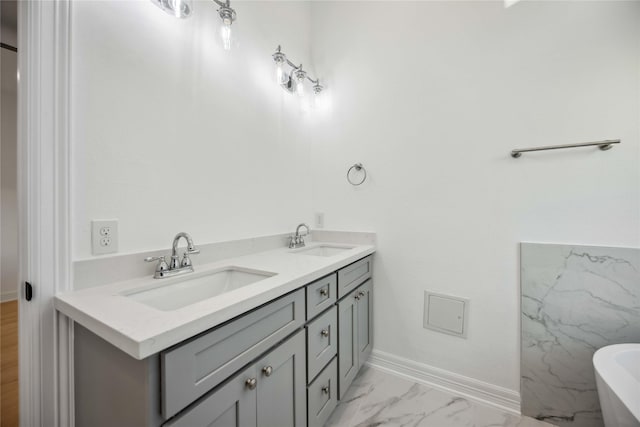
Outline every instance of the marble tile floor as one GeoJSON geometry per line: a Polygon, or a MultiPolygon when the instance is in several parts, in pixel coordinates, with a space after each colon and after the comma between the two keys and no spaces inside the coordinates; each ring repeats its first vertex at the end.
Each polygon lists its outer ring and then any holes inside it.
{"type": "Polygon", "coordinates": [[[448,393],[395,376],[366,365],[355,379],[351,387],[328,421],[326,427],[375,427],[379,426],[400,427],[551,427],[553,425],[527,417],[522,417],[504,412],[448,393]]]}

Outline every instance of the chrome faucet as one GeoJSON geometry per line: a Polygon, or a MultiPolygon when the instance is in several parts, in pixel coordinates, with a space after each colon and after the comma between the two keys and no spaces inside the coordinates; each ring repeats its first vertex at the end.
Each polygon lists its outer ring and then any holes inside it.
{"type": "Polygon", "coordinates": [[[154,278],[158,279],[170,277],[194,271],[189,255],[196,254],[200,252],[195,246],[191,237],[188,233],[180,232],[173,238],[171,259],[168,265],[165,259],[165,256],[153,257],[148,257],[144,259],[147,262],[158,261],[154,275],[154,278]],[[187,247],[184,253],[181,262],[177,252],[178,248],[178,244],[181,238],[185,238],[187,242],[187,247]]]}
{"type": "Polygon", "coordinates": [[[304,236],[307,236],[310,232],[310,227],[304,223],[300,223],[296,229],[295,236],[289,236],[289,243],[288,248],[297,248],[305,246],[304,236]],[[300,228],[305,226],[306,230],[304,235],[300,235],[300,228]]]}

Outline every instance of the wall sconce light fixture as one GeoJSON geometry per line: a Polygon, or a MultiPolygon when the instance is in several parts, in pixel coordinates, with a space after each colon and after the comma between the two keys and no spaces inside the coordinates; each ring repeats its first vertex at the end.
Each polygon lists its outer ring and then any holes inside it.
{"type": "Polygon", "coordinates": [[[231,49],[231,43],[232,39],[231,34],[231,27],[232,23],[236,20],[237,15],[234,9],[230,7],[230,0],[223,1],[217,0],[212,0],[221,7],[218,10],[219,15],[222,20],[222,24],[220,32],[224,49],[228,51],[231,49]]]}
{"type": "Polygon", "coordinates": [[[320,83],[319,79],[313,79],[303,68],[302,64],[296,65],[287,58],[285,54],[281,50],[281,46],[278,46],[275,53],[272,55],[276,68],[276,82],[289,93],[295,93],[301,97],[305,95],[305,81],[311,82],[314,96],[316,102],[325,88],[320,83]],[[289,66],[291,69],[288,74],[285,71],[285,66],[289,66]]]}
{"type": "MultiPolygon", "coordinates": [[[[230,7],[230,0],[213,0],[219,7],[218,12],[222,21],[222,25],[220,31],[223,47],[226,50],[230,50],[232,42],[231,31],[231,26],[236,19],[237,15],[234,9],[230,7]]],[[[192,0],[150,0],[165,12],[177,18],[186,18],[190,16],[192,11],[192,0]]]]}
{"type": "Polygon", "coordinates": [[[153,0],[151,1],[164,11],[169,14],[177,18],[185,18],[189,17],[192,11],[192,0],[153,0]]]}

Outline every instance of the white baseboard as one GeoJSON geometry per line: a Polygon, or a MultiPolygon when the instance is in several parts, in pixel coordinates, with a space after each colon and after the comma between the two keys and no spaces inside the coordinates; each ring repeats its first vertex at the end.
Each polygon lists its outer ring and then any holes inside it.
{"type": "Polygon", "coordinates": [[[388,373],[459,396],[464,397],[482,404],[488,405],[509,413],[520,415],[520,393],[515,391],[451,372],[374,349],[367,363],[370,366],[388,373]]]}
{"type": "Polygon", "coordinates": [[[18,296],[18,294],[17,290],[13,291],[8,291],[0,293],[0,302],[6,302],[14,300],[16,300],[18,296]]]}

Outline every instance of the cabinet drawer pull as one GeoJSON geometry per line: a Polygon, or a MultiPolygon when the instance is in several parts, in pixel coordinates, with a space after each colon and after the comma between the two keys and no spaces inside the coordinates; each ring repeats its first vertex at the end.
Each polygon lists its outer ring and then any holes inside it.
{"type": "Polygon", "coordinates": [[[323,386],[325,387],[321,387],[323,388],[321,389],[324,394],[329,394],[330,389],[329,386],[323,386]]]}
{"type": "Polygon", "coordinates": [[[321,335],[324,337],[328,337],[329,335],[329,331],[327,329],[323,329],[322,331],[321,329],[321,335]]]}
{"type": "Polygon", "coordinates": [[[323,296],[328,296],[328,289],[326,288],[321,288],[320,291],[320,295],[323,296]]]}
{"type": "Polygon", "coordinates": [[[264,366],[262,370],[263,374],[267,377],[271,376],[273,370],[271,366],[264,366]]]}
{"type": "Polygon", "coordinates": [[[355,299],[358,300],[360,299],[360,296],[357,292],[354,296],[355,299]]]}
{"type": "Polygon", "coordinates": [[[257,384],[257,382],[256,378],[249,378],[251,379],[247,379],[245,383],[246,387],[250,390],[254,390],[256,388],[257,384]]]}
{"type": "Polygon", "coordinates": [[[363,297],[367,294],[363,291],[361,291],[357,294],[361,297],[363,297]]]}

